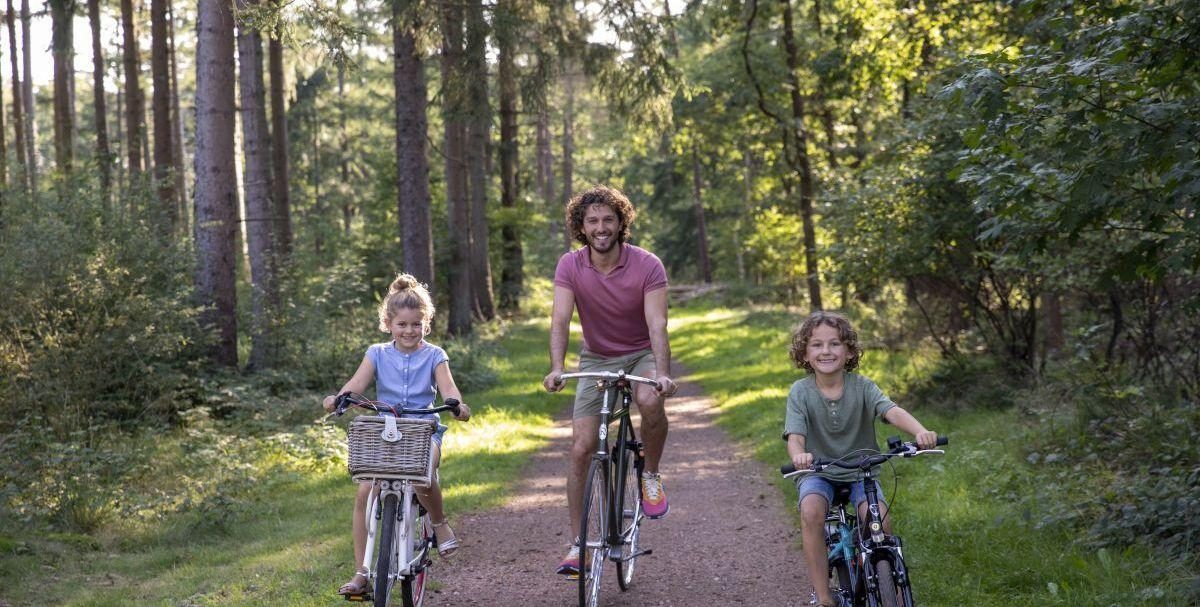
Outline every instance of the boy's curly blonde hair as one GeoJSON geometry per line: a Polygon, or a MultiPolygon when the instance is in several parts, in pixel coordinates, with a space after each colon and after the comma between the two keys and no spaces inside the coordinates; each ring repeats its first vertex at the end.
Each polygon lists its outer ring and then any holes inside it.
{"type": "Polygon", "coordinates": [[[812,367],[805,359],[807,344],[816,328],[822,324],[838,330],[839,338],[847,348],[848,356],[844,370],[850,372],[857,368],[863,352],[859,346],[857,333],[852,327],[848,319],[840,313],[825,311],[818,311],[811,314],[793,331],[791,345],[789,351],[789,356],[797,367],[812,372],[812,367]]]}

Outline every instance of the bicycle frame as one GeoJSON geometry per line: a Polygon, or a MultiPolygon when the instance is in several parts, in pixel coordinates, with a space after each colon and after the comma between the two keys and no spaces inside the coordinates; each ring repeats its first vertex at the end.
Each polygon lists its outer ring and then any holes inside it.
{"type": "Polygon", "coordinates": [[[393,582],[400,578],[418,573],[424,566],[428,556],[429,546],[425,546],[416,554],[410,553],[412,526],[408,524],[411,516],[420,516],[420,507],[417,501],[413,484],[407,480],[397,480],[377,479],[372,482],[380,487],[378,491],[373,490],[366,506],[365,514],[367,525],[367,542],[368,550],[364,551],[364,559],[361,569],[371,571],[367,578],[373,582],[382,573],[375,570],[376,555],[372,553],[377,544],[376,537],[379,531],[385,498],[390,495],[396,495],[398,499],[397,517],[400,524],[395,527],[392,556],[390,562],[396,565],[395,570],[386,574],[391,577],[393,582]]]}

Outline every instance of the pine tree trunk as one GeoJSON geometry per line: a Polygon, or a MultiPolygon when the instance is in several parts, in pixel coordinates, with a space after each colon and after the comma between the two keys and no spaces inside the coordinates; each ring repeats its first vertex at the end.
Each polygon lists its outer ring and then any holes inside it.
{"type": "Polygon", "coordinates": [[[488,96],[486,55],[487,25],[484,18],[482,0],[472,0],[468,3],[467,30],[466,71],[468,86],[470,119],[467,161],[469,180],[471,247],[471,281],[476,313],[485,321],[495,318],[495,309],[491,263],[487,212],[488,166],[488,148],[491,119],[488,96]]]}
{"type": "Polygon", "coordinates": [[[121,0],[123,43],[124,86],[125,98],[125,150],[127,157],[127,172],[133,184],[139,179],[142,168],[141,142],[142,136],[142,122],[144,114],[140,84],[140,60],[133,0],[121,0]]]}
{"type": "Polygon", "coordinates": [[[284,93],[286,89],[283,60],[283,48],[279,32],[275,31],[270,38],[268,50],[269,59],[272,136],[273,191],[276,243],[276,253],[282,261],[290,258],[292,248],[292,232],[290,206],[287,111],[284,93]]]}
{"type": "Polygon", "coordinates": [[[55,161],[57,169],[66,175],[71,172],[74,156],[74,140],[73,63],[74,56],[73,37],[73,20],[75,9],[75,0],[49,0],[52,20],[52,33],[53,77],[54,81],[53,102],[55,161]]]}
{"type": "Polygon", "coordinates": [[[799,65],[799,54],[793,33],[793,11],[789,0],[782,0],[784,25],[782,34],[787,63],[792,115],[788,136],[792,149],[789,155],[789,163],[798,176],[800,185],[800,207],[805,254],[806,280],[809,296],[809,303],[812,310],[823,310],[821,295],[813,213],[814,193],[814,181],[807,146],[807,136],[804,126],[805,108],[797,73],[799,65]]]}
{"type": "Polygon", "coordinates": [[[97,142],[96,156],[100,175],[101,194],[106,214],[111,210],[112,176],[111,171],[111,152],[109,148],[107,125],[107,111],[105,87],[105,69],[101,33],[99,0],[88,0],[88,10],[91,33],[93,64],[93,91],[94,117],[97,142]]]}
{"type": "MultiPolygon", "coordinates": [[[[573,129],[575,94],[574,77],[570,71],[570,63],[568,63],[568,71],[564,75],[564,87],[566,91],[566,99],[563,111],[562,157],[562,171],[563,193],[562,198],[564,205],[570,201],[573,196],[573,177],[574,165],[573,156],[574,148],[573,129]]],[[[564,221],[564,239],[565,251],[571,251],[573,239],[568,222],[564,221]]]]}
{"type": "Polygon", "coordinates": [[[404,269],[426,285],[434,286],[434,258],[430,194],[428,180],[429,167],[426,152],[427,124],[427,90],[421,57],[417,48],[414,32],[418,29],[416,1],[393,2],[393,38],[395,62],[394,69],[397,171],[398,214],[404,269]]]}
{"type": "Polygon", "coordinates": [[[700,275],[703,281],[710,284],[713,282],[712,271],[708,250],[707,230],[705,213],[702,194],[702,176],[696,141],[693,137],[692,146],[693,200],[693,204],[697,225],[697,239],[698,255],[700,266],[700,275]]]}
{"type": "Polygon", "coordinates": [[[523,254],[520,229],[518,179],[519,150],[517,112],[517,75],[514,60],[514,40],[519,19],[507,5],[502,5],[504,11],[496,17],[495,36],[498,48],[498,78],[500,117],[500,146],[501,206],[505,212],[505,218],[501,230],[503,261],[500,284],[499,303],[501,309],[510,312],[518,310],[523,288],[523,254]]]}
{"type": "Polygon", "coordinates": [[[22,0],[21,8],[23,67],[24,77],[22,81],[22,101],[24,113],[24,135],[26,150],[25,154],[26,158],[30,191],[36,200],[39,161],[37,148],[35,112],[32,83],[31,18],[28,0],[22,0]]]}
{"type": "Polygon", "coordinates": [[[16,16],[12,0],[8,0],[7,4],[6,23],[9,41],[12,84],[12,98],[14,142],[14,152],[19,174],[14,176],[23,191],[30,191],[30,179],[28,170],[27,149],[25,145],[24,129],[22,88],[19,65],[20,55],[18,51],[15,27],[15,20],[16,16]]]}
{"type": "Polygon", "coordinates": [[[552,145],[553,137],[550,130],[550,118],[548,104],[548,100],[543,98],[543,102],[538,111],[536,120],[535,151],[537,166],[537,181],[538,193],[550,219],[548,224],[550,228],[549,238],[555,239],[559,238],[561,227],[560,221],[563,216],[563,206],[555,199],[555,188],[554,163],[552,145]]]}
{"type": "MultiPolygon", "coordinates": [[[[205,307],[200,320],[215,330],[217,339],[210,353],[212,360],[218,365],[237,366],[237,338],[235,272],[235,241],[238,222],[234,140],[235,118],[234,91],[234,18],[231,3],[220,0],[199,0],[198,11],[196,65],[195,230],[197,256],[196,292],[199,302],[205,307]]],[[[136,139],[130,137],[130,145],[136,145],[136,139]]]]}
{"type": "Polygon", "coordinates": [[[450,311],[447,331],[453,335],[464,335],[472,332],[472,286],[470,280],[470,215],[464,158],[465,144],[465,80],[463,70],[463,8],[454,0],[441,0],[440,4],[443,40],[442,59],[444,143],[448,233],[451,244],[451,260],[448,274],[449,280],[450,311]]]}
{"type": "MultiPolygon", "coordinates": [[[[261,34],[252,27],[240,26],[238,34],[238,57],[243,153],[245,161],[243,185],[246,215],[245,222],[252,291],[252,303],[251,350],[249,364],[251,370],[270,368],[276,358],[273,319],[278,297],[276,290],[273,238],[273,206],[270,196],[272,189],[270,143],[266,112],[261,34]]],[[[254,4],[246,0],[239,0],[239,9],[246,9],[254,4]]]]}
{"type": "Polygon", "coordinates": [[[175,40],[175,25],[172,0],[167,0],[168,28],[168,48],[170,68],[171,111],[172,145],[172,160],[175,171],[174,175],[177,215],[180,219],[179,225],[183,233],[187,233],[188,204],[189,200],[186,183],[186,166],[183,142],[185,137],[180,100],[177,58],[175,40]]]}
{"type": "MultiPolygon", "coordinates": [[[[5,131],[5,113],[3,105],[3,77],[2,70],[0,70],[0,218],[3,214],[3,205],[6,200],[9,187],[9,179],[7,159],[7,135],[5,131]]],[[[0,48],[0,66],[2,66],[2,48],[0,48]]]]}
{"type": "MultiPolygon", "coordinates": [[[[350,183],[349,162],[350,151],[346,117],[345,64],[340,62],[337,67],[337,81],[338,93],[336,102],[338,110],[338,136],[339,142],[338,157],[338,164],[340,183],[345,187],[350,183]]],[[[338,193],[339,203],[342,213],[343,233],[347,238],[351,233],[352,220],[356,210],[346,189],[340,189],[338,193]]]]}
{"type": "Polygon", "coordinates": [[[174,175],[178,170],[174,162],[173,149],[173,131],[171,119],[171,105],[170,66],[168,48],[168,0],[151,0],[151,68],[153,89],[152,96],[154,178],[159,203],[164,213],[164,230],[169,234],[178,233],[180,225],[176,196],[174,175]]]}

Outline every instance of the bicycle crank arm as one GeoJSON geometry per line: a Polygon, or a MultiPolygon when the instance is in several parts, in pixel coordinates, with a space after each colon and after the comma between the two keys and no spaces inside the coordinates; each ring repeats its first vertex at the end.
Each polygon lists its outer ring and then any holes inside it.
{"type": "Polygon", "coordinates": [[[622,558],[616,558],[612,560],[622,562],[627,562],[637,558],[644,555],[651,555],[653,551],[650,549],[646,549],[644,550],[640,550],[626,557],[622,558]]]}

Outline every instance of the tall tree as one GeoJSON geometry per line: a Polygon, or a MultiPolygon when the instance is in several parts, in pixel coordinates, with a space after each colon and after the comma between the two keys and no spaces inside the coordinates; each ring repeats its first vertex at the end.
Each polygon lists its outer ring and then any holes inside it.
{"type": "MultiPolygon", "coordinates": [[[[218,365],[237,366],[237,340],[235,266],[235,239],[238,220],[234,144],[235,116],[234,91],[234,17],[231,3],[221,0],[199,0],[197,30],[196,73],[195,217],[194,230],[197,255],[196,292],[199,302],[205,307],[200,320],[216,330],[216,340],[210,352],[211,359],[218,365]]],[[[132,137],[129,144],[136,145],[132,137]]]]}
{"type": "MultiPolygon", "coordinates": [[[[275,358],[275,341],[272,327],[277,298],[272,235],[273,229],[270,163],[270,138],[267,124],[261,35],[257,29],[243,21],[238,28],[238,57],[243,153],[245,164],[243,180],[246,234],[251,274],[252,311],[250,370],[270,368],[275,358]]],[[[239,0],[238,7],[243,10],[254,5],[257,0],[239,0]]]]}
{"type": "Polygon", "coordinates": [[[52,20],[52,47],[54,80],[53,101],[55,160],[58,170],[69,174],[74,158],[74,79],[73,62],[74,58],[73,27],[76,0],[49,0],[52,20]]]}
{"type": "Polygon", "coordinates": [[[142,169],[142,123],[144,115],[144,107],[140,83],[140,59],[134,0],[121,0],[123,43],[125,107],[126,111],[125,120],[126,125],[124,140],[128,166],[126,170],[134,182],[140,174],[142,169]]]}
{"type": "Polygon", "coordinates": [[[105,91],[105,66],[101,36],[100,7],[99,0],[88,0],[88,11],[91,34],[93,66],[93,83],[94,125],[97,140],[96,159],[100,174],[101,194],[106,211],[111,207],[111,152],[109,148],[107,125],[107,103],[105,91]]]}
{"type": "MultiPolygon", "coordinates": [[[[291,255],[292,245],[291,208],[289,190],[289,174],[287,110],[284,93],[286,89],[281,24],[271,30],[268,47],[268,62],[269,66],[272,140],[272,166],[276,253],[282,259],[287,259],[291,255]]],[[[277,5],[279,0],[273,0],[277,5]]]]}
{"type": "MultiPolygon", "coordinates": [[[[565,103],[563,108],[562,157],[562,181],[563,185],[562,202],[559,206],[560,210],[565,209],[565,205],[573,196],[574,164],[574,125],[575,87],[574,75],[570,70],[573,62],[568,62],[568,67],[563,76],[563,83],[566,95],[565,103]]],[[[565,250],[570,251],[574,240],[569,227],[565,222],[563,231],[565,250]]]]}
{"type": "Polygon", "coordinates": [[[488,167],[491,115],[488,97],[488,87],[486,51],[488,28],[484,17],[483,0],[471,0],[467,3],[465,75],[468,88],[469,120],[467,150],[467,167],[469,179],[471,250],[471,281],[476,313],[484,320],[495,318],[495,308],[490,253],[487,211],[488,167]]]}
{"type": "Polygon", "coordinates": [[[31,16],[29,4],[29,0],[23,0],[21,5],[23,69],[24,76],[22,80],[22,101],[24,113],[24,135],[26,150],[25,154],[26,158],[30,191],[35,195],[37,191],[37,181],[38,155],[36,143],[36,122],[34,118],[35,111],[32,82],[31,16]]]}
{"type": "MultiPolygon", "coordinates": [[[[176,203],[178,211],[177,215],[180,219],[180,228],[183,228],[187,217],[187,201],[191,199],[187,195],[184,147],[183,142],[185,137],[180,101],[178,71],[175,38],[175,24],[172,0],[167,0],[168,42],[168,48],[170,67],[171,112],[172,144],[172,160],[175,171],[174,175],[176,203]]],[[[180,231],[187,232],[186,228],[180,231]]]]}
{"type": "Polygon", "coordinates": [[[17,39],[15,27],[15,12],[12,0],[7,0],[6,23],[9,41],[12,84],[12,102],[15,157],[18,167],[19,174],[16,179],[20,183],[20,187],[26,191],[30,189],[30,179],[25,140],[25,131],[23,115],[23,100],[20,69],[19,68],[20,55],[17,46],[17,39]]]}
{"type": "Polygon", "coordinates": [[[165,225],[173,233],[178,231],[180,220],[175,192],[174,174],[178,171],[173,154],[173,131],[171,117],[171,85],[169,51],[169,33],[168,0],[151,0],[151,69],[153,89],[152,96],[152,109],[154,138],[153,145],[154,175],[159,204],[164,211],[165,225]]]}
{"type": "Polygon", "coordinates": [[[447,332],[456,335],[470,334],[472,328],[472,289],[470,269],[470,213],[464,152],[465,152],[466,84],[463,77],[463,7],[455,0],[440,0],[442,39],[442,70],[445,173],[448,231],[452,246],[448,271],[449,283],[450,311],[447,332]]]}
{"type": "Polygon", "coordinates": [[[705,283],[713,283],[712,268],[708,252],[708,242],[706,216],[703,201],[703,187],[702,167],[699,156],[694,132],[691,144],[693,197],[693,206],[697,228],[697,243],[700,268],[700,276],[705,283]]]}
{"type": "MultiPolygon", "coordinates": [[[[0,214],[2,214],[4,192],[8,191],[9,181],[7,157],[7,137],[4,124],[5,118],[5,113],[3,105],[3,83],[2,70],[0,70],[0,214]]],[[[2,55],[2,49],[0,49],[0,55],[2,55]]],[[[2,61],[0,61],[0,66],[2,66],[2,61]]]]}
{"type": "Polygon", "coordinates": [[[519,300],[523,290],[523,254],[520,228],[523,219],[518,216],[519,185],[518,180],[519,151],[517,109],[517,76],[514,55],[520,20],[511,3],[504,3],[497,6],[494,31],[498,52],[498,75],[500,122],[500,144],[499,148],[501,189],[501,206],[505,213],[501,229],[503,260],[499,292],[499,305],[502,310],[513,311],[519,309],[519,300]]]}
{"type": "Polygon", "coordinates": [[[426,153],[427,125],[427,90],[421,56],[416,44],[416,33],[421,27],[419,4],[416,0],[395,0],[392,4],[393,16],[394,71],[397,171],[397,203],[404,269],[427,285],[434,285],[434,265],[431,208],[431,198],[428,181],[429,166],[426,153]]]}

